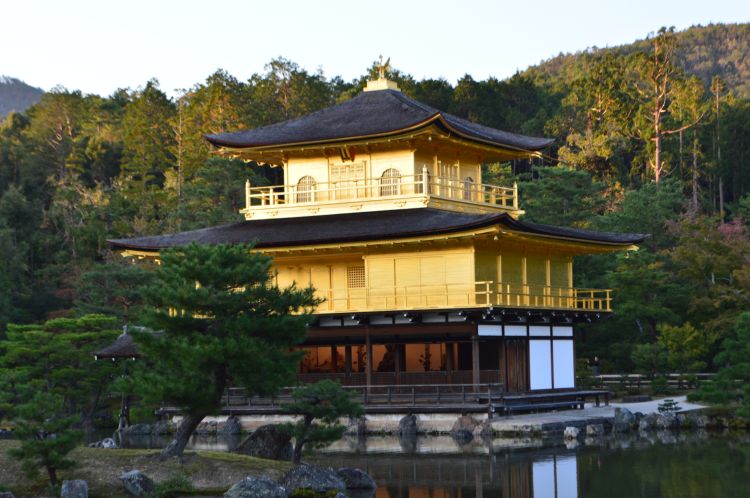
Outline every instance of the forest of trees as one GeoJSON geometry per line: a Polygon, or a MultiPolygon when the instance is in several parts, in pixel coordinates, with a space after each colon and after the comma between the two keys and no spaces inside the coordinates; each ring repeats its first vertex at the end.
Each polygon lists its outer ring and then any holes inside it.
{"type": "MultiPolygon", "coordinates": [[[[738,316],[750,303],[750,156],[750,99],[745,68],[731,62],[736,45],[748,47],[749,25],[718,25],[676,33],[666,28],[629,48],[588,51],[558,58],[504,80],[475,81],[467,74],[454,85],[443,79],[418,80],[397,69],[390,73],[405,94],[440,109],[483,124],[515,132],[556,138],[556,144],[535,161],[485,165],[485,183],[507,184],[517,180],[528,220],[608,231],[652,233],[638,252],[582,258],[577,262],[576,287],[614,287],[616,312],[611,318],[582,328],[578,357],[600,356],[605,371],[709,370],[721,342],[731,334],[738,316]],[[737,43],[723,51],[715,43],[726,38],[737,43]],[[721,65],[705,62],[721,51],[721,65]],[[701,50],[702,58],[685,57],[701,50]]],[[[0,128],[0,337],[9,323],[32,323],[58,317],[105,313],[125,323],[135,321],[141,298],[136,288],[144,276],[107,248],[106,239],[188,230],[240,219],[246,178],[256,185],[280,183],[279,172],[265,166],[214,157],[202,134],[256,127],[309,113],[355,96],[374,72],[374,65],[354,82],[307,71],[282,57],[269,62],[264,71],[242,82],[222,70],[171,98],[153,81],[103,97],[59,88],[49,92],[25,112],[8,114],[0,128]]]]}

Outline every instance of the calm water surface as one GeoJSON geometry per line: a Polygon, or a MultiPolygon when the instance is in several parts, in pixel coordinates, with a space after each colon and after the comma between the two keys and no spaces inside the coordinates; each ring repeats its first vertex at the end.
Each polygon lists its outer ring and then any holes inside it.
{"type": "MultiPolygon", "coordinates": [[[[490,444],[477,442],[461,447],[449,437],[422,437],[410,441],[392,437],[344,438],[325,451],[308,457],[307,462],[334,467],[358,467],[367,471],[378,483],[375,498],[630,498],[699,498],[750,497],[750,441],[746,438],[711,437],[707,435],[663,433],[646,438],[624,437],[586,444],[571,449],[559,442],[534,442],[527,440],[495,440],[490,444]]],[[[196,436],[190,445],[197,449],[226,450],[237,443],[237,439],[227,440],[220,436],[196,436]]],[[[164,440],[146,439],[129,441],[131,446],[160,448],[164,440]]]]}

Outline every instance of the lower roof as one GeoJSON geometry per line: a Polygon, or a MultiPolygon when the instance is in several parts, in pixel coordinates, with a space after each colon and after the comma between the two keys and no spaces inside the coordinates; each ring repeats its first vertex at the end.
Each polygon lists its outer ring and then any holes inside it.
{"type": "Polygon", "coordinates": [[[164,235],[108,240],[112,248],[118,250],[154,251],[196,243],[204,245],[254,243],[257,248],[287,247],[322,244],[382,240],[395,240],[418,236],[449,234],[499,225],[511,230],[542,236],[570,239],[583,242],[622,246],[628,246],[642,242],[648,234],[636,234],[599,232],[519,221],[505,213],[475,214],[441,210],[427,207],[423,208],[274,219],[250,220],[207,228],[164,235]]]}

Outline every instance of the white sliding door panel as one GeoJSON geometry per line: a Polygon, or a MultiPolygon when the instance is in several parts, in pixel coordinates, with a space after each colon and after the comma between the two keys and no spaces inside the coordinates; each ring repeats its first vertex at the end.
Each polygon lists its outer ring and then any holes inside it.
{"type": "Polygon", "coordinates": [[[530,390],[545,389],[552,389],[552,384],[551,346],[551,341],[547,340],[529,340],[529,347],[530,390]]]}
{"type": "Polygon", "coordinates": [[[553,346],[554,382],[554,388],[571,388],[575,387],[574,350],[574,344],[572,340],[554,340],[553,346]]]}

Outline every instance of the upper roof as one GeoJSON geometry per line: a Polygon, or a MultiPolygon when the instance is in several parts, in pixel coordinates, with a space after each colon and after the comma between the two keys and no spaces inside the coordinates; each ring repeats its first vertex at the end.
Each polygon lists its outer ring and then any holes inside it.
{"type": "Polygon", "coordinates": [[[395,90],[380,90],[361,93],[347,101],[302,117],[254,129],[231,133],[208,134],[206,138],[212,145],[236,148],[254,148],[311,144],[333,143],[362,138],[391,136],[412,130],[417,130],[434,124],[451,133],[469,140],[507,149],[532,152],[547,147],[554,139],[532,137],[511,133],[480,125],[438,110],[410,98],[395,90]]]}
{"type": "Polygon", "coordinates": [[[516,220],[506,213],[474,214],[441,210],[427,207],[421,208],[290,218],[251,220],[197,230],[164,235],[108,240],[113,249],[153,251],[190,244],[253,243],[259,248],[285,247],[322,244],[379,240],[394,240],[423,235],[440,235],[499,225],[515,231],[544,236],[617,246],[625,246],[640,243],[649,235],[600,232],[533,223],[516,220]]]}

